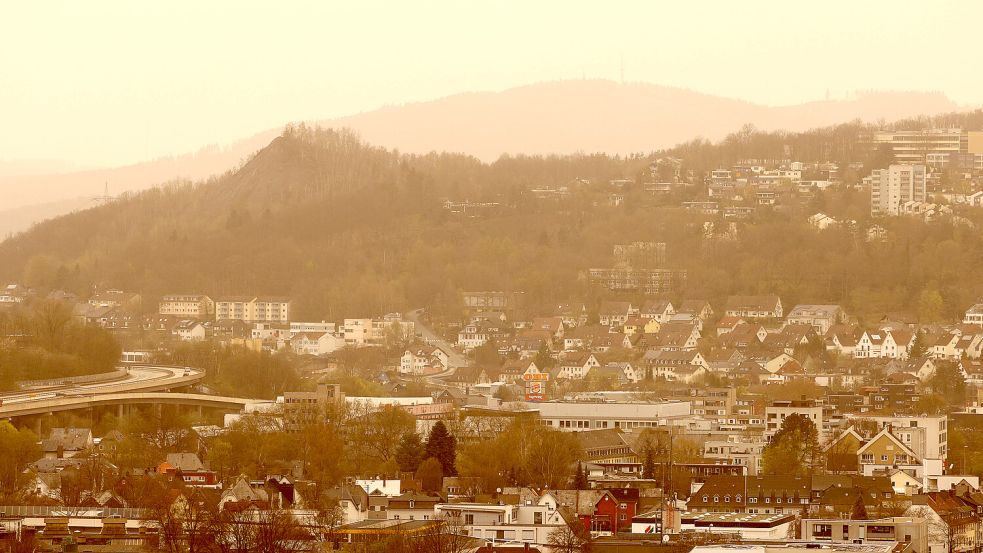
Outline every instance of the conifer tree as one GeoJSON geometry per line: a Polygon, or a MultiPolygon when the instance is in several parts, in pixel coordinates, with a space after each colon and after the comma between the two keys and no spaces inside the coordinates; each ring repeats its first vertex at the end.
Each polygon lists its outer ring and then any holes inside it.
{"type": "Polygon", "coordinates": [[[656,468],[655,464],[654,453],[651,443],[647,441],[643,448],[643,461],[641,469],[642,477],[646,479],[650,479],[655,477],[656,468]]]}
{"type": "Polygon", "coordinates": [[[589,483],[586,470],[583,464],[578,462],[574,477],[573,488],[579,490],[585,490],[589,489],[589,483]]]}
{"type": "Polygon", "coordinates": [[[444,476],[457,476],[456,463],[456,440],[448,431],[443,421],[437,421],[431,430],[426,444],[425,453],[425,457],[434,457],[441,465],[444,476]]]}
{"type": "Polygon", "coordinates": [[[853,506],[851,516],[851,520],[867,520],[868,516],[863,500],[863,493],[858,493],[857,499],[853,506]]]}

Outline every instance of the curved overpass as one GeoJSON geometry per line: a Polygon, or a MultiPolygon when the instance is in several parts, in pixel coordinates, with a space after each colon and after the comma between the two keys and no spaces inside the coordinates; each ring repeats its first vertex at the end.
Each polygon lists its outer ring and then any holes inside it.
{"type": "Polygon", "coordinates": [[[264,401],[245,398],[225,397],[194,393],[170,393],[170,389],[185,388],[197,384],[204,379],[204,371],[185,367],[158,365],[127,365],[127,378],[107,382],[49,387],[32,391],[22,391],[0,395],[0,418],[8,418],[98,407],[140,404],[170,404],[234,410],[240,410],[246,405],[264,401]]]}
{"type": "Polygon", "coordinates": [[[108,406],[148,404],[157,405],[176,405],[241,411],[245,406],[270,401],[245,398],[240,398],[191,393],[143,392],[131,392],[129,393],[113,393],[84,396],[61,396],[0,405],[0,418],[8,418],[108,406]]]}
{"type": "Polygon", "coordinates": [[[187,387],[200,383],[205,377],[205,371],[186,367],[159,365],[127,365],[123,367],[128,371],[125,378],[87,384],[70,384],[39,387],[32,390],[24,390],[0,394],[0,398],[5,404],[53,397],[64,394],[69,395],[159,391],[187,387]]]}

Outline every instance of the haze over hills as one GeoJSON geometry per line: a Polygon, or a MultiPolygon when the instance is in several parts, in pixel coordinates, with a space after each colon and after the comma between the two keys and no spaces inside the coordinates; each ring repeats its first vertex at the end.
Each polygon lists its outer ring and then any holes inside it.
{"type": "MultiPolygon", "coordinates": [[[[850,100],[821,101],[791,106],[771,107],[652,84],[622,84],[600,80],[573,80],[537,84],[493,92],[464,93],[426,102],[387,107],[333,120],[316,121],[323,127],[350,127],[369,143],[413,153],[436,151],[462,152],[490,162],[503,154],[563,154],[581,151],[620,154],[658,150],[698,137],[718,139],[750,122],[759,129],[796,131],[858,119],[871,122],[954,111],[960,108],[941,93],[867,93],[850,100]]],[[[0,237],[25,229],[31,222],[91,205],[91,198],[102,194],[104,184],[109,182],[110,194],[140,190],[172,180],[199,180],[232,169],[279,134],[280,129],[270,129],[224,147],[210,146],[193,153],[115,168],[45,175],[0,175],[0,211],[0,237]]]]}
{"type": "MultiPolygon", "coordinates": [[[[612,245],[642,240],[666,243],[667,268],[687,272],[673,300],[697,297],[719,304],[729,295],[774,293],[788,303],[836,303],[858,316],[920,310],[926,293],[941,297],[932,317],[956,317],[983,292],[973,268],[983,254],[983,235],[968,228],[983,228],[983,211],[960,211],[963,224],[924,224],[911,218],[878,219],[892,238],[874,245],[856,238],[853,226],[836,226],[819,233],[806,220],[817,209],[865,228],[872,223],[866,195],[852,186],[834,187],[821,195],[785,200],[778,207],[764,207],[732,233],[707,235],[705,223],[717,217],[681,208],[682,202],[702,198],[704,187],[682,185],[664,196],[645,193],[638,185],[610,185],[611,180],[645,174],[652,158],[597,155],[503,157],[489,165],[467,155],[404,155],[359,141],[351,132],[295,127],[284,132],[237,170],[212,181],[188,186],[166,186],[48,221],[0,243],[0,282],[18,282],[41,292],[61,288],[85,295],[95,287],[136,291],[151,299],[180,289],[217,296],[251,294],[288,296],[295,300],[295,316],[307,320],[328,320],[428,306],[430,312],[452,316],[459,309],[461,290],[523,290],[527,308],[540,313],[567,302],[604,299],[589,290],[585,271],[614,264],[612,245]],[[450,211],[443,198],[495,202],[492,206],[465,214],[450,211]],[[532,188],[568,186],[563,197],[541,197],[532,188]],[[610,202],[613,189],[623,193],[624,203],[610,202]]],[[[744,141],[682,146],[669,152],[697,174],[744,157],[775,159],[787,146],[811,159],[811,152],[838,151],[837,161],[860,158],[874,164],[880,156],[862,145],[862,125],[842,125],[835,128],[788,135],[753,133],[744,141]]],[[[963,115],[962,122],[979,121],[978,112],[963,115]]]]}

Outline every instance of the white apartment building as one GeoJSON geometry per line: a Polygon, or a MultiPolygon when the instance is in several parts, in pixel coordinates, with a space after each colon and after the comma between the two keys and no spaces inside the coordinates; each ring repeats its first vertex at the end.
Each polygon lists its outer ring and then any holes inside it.
{"type": "Polygon", "coordinates": [[[290,298],[268,297],[241,296],[221,298],[215,301],[215,320],[239,320],[247,322],[273,322],[288,323],[290,318],[290,306],[291,302],[290,298]]]}
{"type": "Polygon", "coordinates": [[[757,436],[748,437],[735,434],[719,438],[707,439],[704,443],[704,457],[710,459],[733,465],[741,465],[747,467],[747,476],[756,476],[761,474],[763,451],[768,442],[764,438],[757,436]]]}
{"type": "Polygon", "coordinates": [[[902,214],[904,205],[909,202],[925,202],[927,198],[926,189],[926,169],[924,165],[903,165],[891,164],[888,169],[875,170],[863,181],[870,187],[872,215],[892,215],[896,216],[902,214]]]}
{"type": "Polygon", "coordinates": [[[159,303],[159,314],[168,316],[187,317],[202,319],[209,317],[214,314],[215,307],[215,303],[212,299],[205,295],[195,294],[170,294],[162,297],[159,303]]]}
{"type": "Polygon", "coordinates": [[[781,428],[783,421],[789,416],[796,414],[804,416],[814,423],[821,442],[823,438],[824,422],[823,406],[812,400],[785,400],[773,402],[765,408],[765,417],[766,427],[764,435],[769,439],[777,433],[781,428]]]}

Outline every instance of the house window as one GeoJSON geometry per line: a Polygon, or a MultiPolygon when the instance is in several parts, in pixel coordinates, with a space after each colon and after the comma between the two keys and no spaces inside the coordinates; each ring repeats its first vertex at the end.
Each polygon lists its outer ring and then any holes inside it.
{"type": "Polygon", "coordinates": [[[708,496],[704,495],[702,499],[704,503],[707,503],[708,501],[708,496]]]}
{"type": "Polygon", "coordinates": [[[473,525],[474,523],[474,515],[469,513],[464,515],[464,524],[467,525],[473,525]]]}

